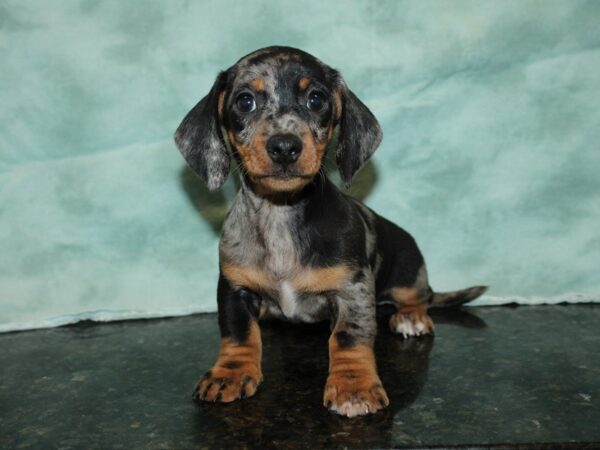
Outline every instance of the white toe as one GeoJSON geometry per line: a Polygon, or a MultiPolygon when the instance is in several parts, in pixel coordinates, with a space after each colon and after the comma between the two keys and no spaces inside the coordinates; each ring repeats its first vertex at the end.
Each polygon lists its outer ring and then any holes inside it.
{"type": "Polygon", "coordinates": [[[414,336],[415,334],[415,330],[411,321],[403,318],[396,326],[396,333],[401,334],[405,337],[414,336]]]}

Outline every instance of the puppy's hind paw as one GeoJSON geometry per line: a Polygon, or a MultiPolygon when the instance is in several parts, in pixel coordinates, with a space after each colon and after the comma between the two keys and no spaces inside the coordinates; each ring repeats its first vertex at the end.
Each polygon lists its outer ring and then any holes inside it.
{"type": "Polygon", "coordinates": [[[426,312],[416,311],[409,312],[398,312],[390,317],[389,325],[392,332],[401,335],[405,338],[416,336],[421,336],[433,334],[434,330],[433,322],[426,312]]]}

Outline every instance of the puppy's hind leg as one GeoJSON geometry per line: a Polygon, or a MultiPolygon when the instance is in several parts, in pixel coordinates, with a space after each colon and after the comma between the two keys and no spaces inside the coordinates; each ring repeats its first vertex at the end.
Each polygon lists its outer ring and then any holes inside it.
{"type": "Polygon", "coordinates": [[[410,292],[410,288],[393,288],[400,292],[392,295],[396,304],[397,312],[390,317],[389,324],[392,332],[402,335],[405,338],[413,336],[421,336],[434,334],[434,324],[427,312],[427,304],[420,302],[413,302],[414,297],[410,292]]]}
{"type": "Polygon", "coordinates": [[[401,335],[405,338],[413,336],[421,336],[433,334],[434,330],[434,324],[427,312],[428,304],[434,294],[428,284],[425,266],[422,266],[414,283],[412,286],[399,286],[393,287],[385,292],[393,301],[397,311],[390,317],[389,322],[391,331],[401,335]]]}
{"type": "Polygon", "coordinates": [[[391,297],[396,307],[397,312],[390,317],[389,325],[392,331],[401,335],[405,338],[412,336],[422,336],[434,333],[434,323],[426,311],[430,308],[441,308],[458,307],[480,296],[487,290],[487,286],[475,286],[451,292],[433,292],[428,283],[426,268],[422,266],[419,270],[417,278],[411,287],[401,286],[393,287],[385,292],[391,297]]]}

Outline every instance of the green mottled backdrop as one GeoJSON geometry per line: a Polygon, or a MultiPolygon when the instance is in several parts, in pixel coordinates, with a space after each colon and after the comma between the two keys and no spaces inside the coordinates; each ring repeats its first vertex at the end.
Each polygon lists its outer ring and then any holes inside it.
{"type": "Polygon", "coordinates": [[[59,1],[3,0],[0,11],[0,330],[61,323],[78,317],[113,318],[216,310],[217,231],[235,187],[230,182],[223,192],[209,195],[185,166],[170,137],[183,116],[210,87],[217,72],[256,48],[276,44],[301,47],[342,71],[350,87],[369,105],[381,122],[386,136],[371,165],[362,172],[355,190],[370,205],[412,232],[427,257],[433,286],[439,290],[486,282],[493,287],[480,304],[514,300],[529,302],[600,299],[600,2],[562,1],[303,1],[59,1]]]}

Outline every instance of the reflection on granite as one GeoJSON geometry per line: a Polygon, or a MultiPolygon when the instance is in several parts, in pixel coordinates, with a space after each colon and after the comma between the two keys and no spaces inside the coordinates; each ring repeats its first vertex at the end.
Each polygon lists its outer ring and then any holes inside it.
{"type": "Polygon", "coordinates": [[[409,447],[486,446],[490,444],[529,444],[527,448],[574,448],[600,441],[600,332],[600,305],[504,308],[474,308],[436,313],[437,333],[435,339],[401,340],[384,330],[377,338],[376,349],[381,377],[391,401],[390,407],[374,416],[344,420],[321,407],[322,391],[327,372],[327,326],[264,325],[263,331],[265,381],[254,398],[228,405],[192,403],[191,392],[195,381],[213,362],[219,344],[216,315],[202,315],[175,319],[113,323],[0,335],[0,448],[199,448],[232,447],[240,448],[409,447]]]}

